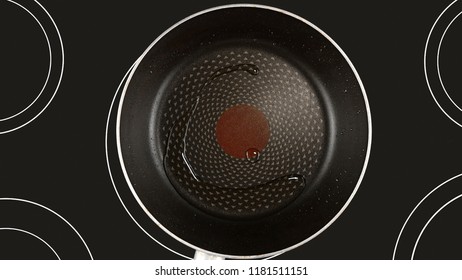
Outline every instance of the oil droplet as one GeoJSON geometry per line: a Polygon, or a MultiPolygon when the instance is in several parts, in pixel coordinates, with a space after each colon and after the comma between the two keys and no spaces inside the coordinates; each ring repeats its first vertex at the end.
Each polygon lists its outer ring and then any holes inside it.
{"type": "Polygon", "coordinates": [[[245,153],[246,159],[250,162],[257,162],[260,158],[260,152],[259,150],[254,148],[249,148],[245,153]]]}
{"type": "Polygon", "coordinates": [[[299,175],[290,175],[292,176],[288,176],[288,180],[291,181],[299,182],[298,181],[305,183],[304,182],[305,180],[303,176],[299,175]]]}

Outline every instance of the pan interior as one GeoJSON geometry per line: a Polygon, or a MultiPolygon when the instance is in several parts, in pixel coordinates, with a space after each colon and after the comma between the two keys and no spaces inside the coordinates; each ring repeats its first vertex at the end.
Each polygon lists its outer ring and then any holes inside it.
{"type": "Polygon", "coordinates": [[[273,9],[250,6],[231,6],[207,11],[189,18],[170,29],[155,41],[142,56],[129,79],[120,103],[118,118],[118,150],[125,177],[132,192],[148,216],[171,235],[194,248],[229,256],[261,256],[275,253],[300,244],[316,236],[334,221],[350,201],[361,179],[368,157],[370,128],[367,102],[357,73],[341,50],[321,31],[298,17],[273,9]]]}
{"type": "Polygon", "coordinates": [[[293,201],[312,181],[322,160],[326,139],[325,114],[315,88],[302,72],[286,59],[272,51],[251,43],[241,43],[239,47],[225,46],[210,50],[184,65],[165,89],[168,96],[167,106],[163,107],[161,126],[165,148],[164,167],[171,182],[181,196],[196,207],[213,215],[230,218],[254,217],[273,213],[293,201]],[[228,134],[228,143],[223,142],[224,135],[228,134]]]}

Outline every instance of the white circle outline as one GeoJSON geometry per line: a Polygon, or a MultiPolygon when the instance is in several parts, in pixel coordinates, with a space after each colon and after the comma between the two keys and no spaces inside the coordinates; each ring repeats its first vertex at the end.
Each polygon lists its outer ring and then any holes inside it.
{"type": "Polygon", "coordinates": [[[401,229],[397,239],[395,243],[395,247],[394,247],[392,259],[395,260],[398,245],[402,235],[405,228],[412,216],[424,201],[429,197],[436,191],[447,183],[458,178],[462,176],[462,174],[459,174],[447,180],[440,184],[427,194],[414,208],[408,216],[403,225],[401,229]]]}
{"type": "MultiPolygon", "coordinates": [[[[60,72],[58,81],[54,90],[53,94],[50,99],[47,103],[36,115],[20,125],[5,131],[0,131],[0,135],[10,133],[26,126],[40,116],[48,107],[51,103],[55,97],[59,88],[61,83],[64,70],[64,49],[61,35],[59,30],[54,20],[47,10],[36,0],[33,2],[37,3],[40,8],[42,8],[45,13],[51,21],[58,35],[61,52],[62,59],[60,72]]],[[[52,53],[51,51],[50,60],[50,68],[51,70],[52,53]]],[[[15,2],[11,0],[6,0],[8,1],[20,5],[15,2]]],[[[44,87],[45,88],[48,83],[48,77],[47,82],[44,87]]],[[[37,97],[33,104],[38,99],[37,97]]],[[[33,105],[31,104],[27,109],[33,105]]]]}
{"type": "Polygon", "coordinates": [[[414,258],[415,252],[416,250],[421,237],[423,234],[427,227],[431,222],[439,213],[441,211],[449,205],[458,199],[462,197],[462,194],[460,194],[446,203],[435,212],[427,222],[422,229],[417,239],[412,252],[411,259],[412,261],[414,258]]]}
{"type": "Polygon", "coordinates": [[[24,233],[36,238],[37,239],[43,243],[50,249],[52,250],[52,251],[58,259],[58,260],[62,260],[61,259],[57,253],[53,248],[53,247],[40,237],[35,234],[25,230],[17,228],[7,227],[2,227],[1,229],[0,227],[0,231],[14,231],[24,233]]]}
{"type": "Polygon", "coordinates": [[[288,251],[300,246],[313,239],[330,226],[344,211],[350,203],[357,191],[364,176],[367,165],[369,160],[372,141],[372,125],[370,108],[364,86],[357,71],[348,57],[335,41],[314,24],[299,16],[284,10],[264,5],[254,4],[233,4],[229,5],[224,5],[204,10],[187,17],[172,26],[155,39],[135,63],[134,69],[131,72],[124,87],[118,109],[116,133],[117,137],[117,145],[119,158],[125,178],[135,198],[141,207],[152,220],[162,229],[180,242],[196,250],[209,254],[227,258],[251,259],[256,258],[263,258],[280,254],[288,251]],[[198,247],[178,237],[167,229],[159,222],[155,218],[145,207],[136,193],[130,181],[122,156],[120,138],[120,127],[121,109],[128,85],[141,60],[145,57],[148,51],[161,39],[172,30],[181,24],[193,18],[206,13],[222,9],[230,8],[243,7],[265,9],[281,13],[292,17],[306,24],[324,36],[342,55],[347,62],[354,73],[362,92],[366,108],[368,124],[368,141],[366,155],[363,168],[354,190],[346,202],[337,214],[323,227],[314,234],[302,241],[289,247],[275,252],[249,256],[238,256],[215,253],[198,247]]]}
{"type": "Polygon", "coordinates": [[[442,78],[440,70],[440,52],[443,41],[446,34],[449,29],[454,22],[462,13],[461,11],[457,16],[455,16],[446,28],[441,38],[438,46],[437,57],[437,69],[439,80],[445,93],[450,101],[452,102],[455,107],[461,111],[462,111],[462,108],[457,105],[456,103],[451,97],[448,91],[447,91],[443,81],[442,78]]]}
{"type": "Polygon", "coordinates": [[[5,0],[7,1],[14,4],[18,6],[24,10],[32,16],[39,25],[42,31],[45,36],[47,42],[49,57],[49,63],[47,75],[45,82],[41,89],[39,93],[33,101],[27,107],[23,109],[19,112],[11,116],[4,118],[0,118],[0,122],[8,120],[14,118],[19,115],[26,111],[28,109],[39,99],[42,94],[48,83],[51,72],[52,64],[52,55],[51,46],[48,35],[45,30],[41,23],[32,12],[31,12],[26,8],[18,3],[15,2],[11,0],[5,0]]]}
{"type": "Polygon", "coordinates": [[[32,205],[37,206],[50,212],[61,219],[62,220],[76,233],[84,245],[89,255],[91,260],[93,260],[93,257],[91,252],[85,241],[80,234],[70,222],[69,222],[63,217],[59,214],[53,210],[45,206],[35,202],[24,199],[6,197],[4,198],[0,198],[0,201],[13,201],[27,203],[32,205]]]}
{"type": "Polygon", "coordinates": [[[462,124],[457,121],[448,114],[443,108],[438,101],[432,89],[432,87],[429,80],[427,70],[427,56],[428,46],[434,29],[440,19],[449,8],[459,0],[454,0],[449,6],[445,8],[441,14],[438,17],[434,23],[430,31],[426,41],[424,52],[424,72],[427,85],[428,88],[433,98],[433,99],[442,112],[452,121],[457,125],[461,127],[462,127],[462,124]]]}

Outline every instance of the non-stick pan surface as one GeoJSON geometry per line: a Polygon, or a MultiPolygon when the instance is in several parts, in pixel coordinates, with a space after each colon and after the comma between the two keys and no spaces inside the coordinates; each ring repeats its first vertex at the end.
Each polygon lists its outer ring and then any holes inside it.
{"type": "Polygon", "coordinates": [[[117,136],[119,155],[128,183],[141,206],[156,223],[176,238],[194,248],[226,256],[265,256],[280,252],[309,240],[329,226],[344,210],[356,192],[366,167],[371,143],[370,115],[365,92],[358,75],[348,58],[328,36],[310,23],[285,11],[257,5],[233,5],[203,11],[180,22],[161,35],[139,59],[127,83],[119,106],[117,136]]]}

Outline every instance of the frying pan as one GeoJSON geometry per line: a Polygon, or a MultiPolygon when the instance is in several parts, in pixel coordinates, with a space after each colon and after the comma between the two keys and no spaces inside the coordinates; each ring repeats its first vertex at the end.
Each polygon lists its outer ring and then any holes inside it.
{"type": "Polygon", "coordinates": [[[244,4],[217,7],[197,13],[177,23],[156,39],[137,61],[125,85],[118,110],[116,135],[119,157],[126,180],[136,200],[154,222],[173,237],[203,254],[229,258],[262,258],[282,253],[309,241],[331,225],[345,209],[358,189],[367,165],[371,143],[371,120],[366,94],[358,74],[349,59],[336,43],[317,27],[296,15],[273,7],[244,4]]]}

